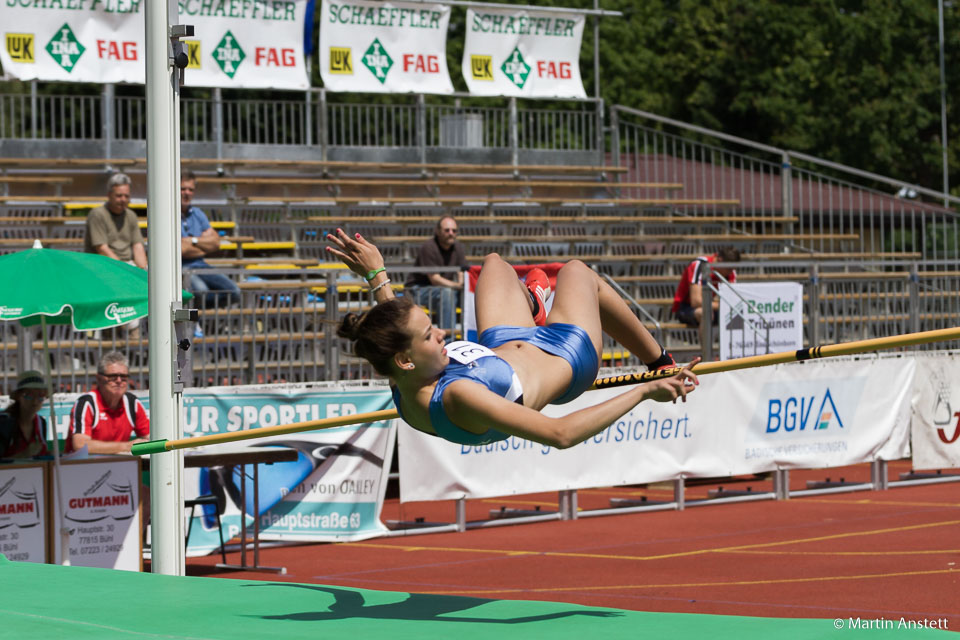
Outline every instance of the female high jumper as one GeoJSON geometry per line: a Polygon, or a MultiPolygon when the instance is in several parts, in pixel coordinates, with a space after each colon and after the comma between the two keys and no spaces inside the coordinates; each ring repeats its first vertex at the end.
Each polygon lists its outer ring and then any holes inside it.
{"type": "Polygon", "coordinates": [[[352,238],[338,228],[337,234],[327,234],[328,252],[345,262],[351,270],[366,280],[378,305],[364,314],[347,313],[339,326],[338,335],[353,341],[355,353],[369,361],[377,372],[389,378],[396,408],[406,423],[419,430],[459,444],[480,445],[514,436],[559,448],[568,448],[600,432],[640,402],[649,399],[660,402],[683,400],[700,383],[691,369],[699,358],[682,368],[676,375],[640,384],[615,397],[561,417],[547,417],[539,411],[548,404],[562,404],[577,398],[594,383],[599,367],[603,331],[654,369],[676,366],[671,356],[665,352],[615,291],[580,260],[569,261],[559,270],[551,312],[544,314],[544,301],[549,295],[549,282],[541,270],[533,270],[523,284],[512,267],[494,253],[485,258],[476,289],[476,318],[480,344],[461,340],[444,345],[444,332],[431,324],[429,317],[407,297],[394,297],[380,251],[358,233],[352,238]]]}

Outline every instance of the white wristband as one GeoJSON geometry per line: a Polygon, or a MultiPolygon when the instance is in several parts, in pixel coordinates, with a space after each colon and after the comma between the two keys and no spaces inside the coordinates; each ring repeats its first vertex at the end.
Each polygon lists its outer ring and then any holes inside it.
{"type": "Polygon", "coordinates": [[[389,278],[374,287],[370,289],[370,294],[373,295],[381,288],[389,284],[390,284],[391,280],[389,278]]]}

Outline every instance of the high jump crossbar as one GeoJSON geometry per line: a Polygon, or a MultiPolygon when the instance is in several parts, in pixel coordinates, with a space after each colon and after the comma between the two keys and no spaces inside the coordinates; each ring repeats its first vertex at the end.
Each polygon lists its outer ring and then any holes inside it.
{"type": "MultiPolygon", "coordinates": [[[[885,337],[740,358],[714,362],[701,362],[692,367],[693,372],[700,375],[845,355],[960,339],[960,327],[954,327],[885,337]]],[[[394,408],[377,411],[247,430],[239,432],[207,435],[175,440],[157,440],[134,444],[131,449],[132,455],[147,455],[168,451],[306,431],[317,430],[362,423],[386,421],[400,416],[394,408]]],[[[641,383],[672,376],[680,371],[680,366],[662,370],[600,378],[589,389],[603,389],[641,383]]]]}

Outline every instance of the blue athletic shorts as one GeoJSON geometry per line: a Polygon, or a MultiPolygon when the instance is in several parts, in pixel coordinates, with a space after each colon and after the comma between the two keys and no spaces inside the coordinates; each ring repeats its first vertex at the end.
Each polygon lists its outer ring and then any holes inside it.
{"type": "Polygon", "coordinates": [[[599,370],[599,357],[588,334],[581,328],[575,325],[563,323],[555,323],[546,326],[538,327],[497,326],[486,329],[479,337],[479,343],[491,349],[511,341],[523,341],[536,346],[546,353],[564,358],[573,368],[572,382],[562,396],[551,404],[563,404],[574,400],[593,384],[599,370]]]}

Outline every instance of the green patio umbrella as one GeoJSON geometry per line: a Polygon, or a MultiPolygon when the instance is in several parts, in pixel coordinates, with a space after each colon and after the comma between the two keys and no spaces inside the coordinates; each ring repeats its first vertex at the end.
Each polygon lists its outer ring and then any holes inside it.
{"type": "Polygon", "coordinates": [[[103,329],[127,323],[148,314],[147,272],[129,264],[96,254],[35,248],[0,256],[0,321],[18,320],[25,326],[40,324],[44,321],[49,324],[72,324],[76,330],[103,329]]]}
{"type": "MultiPolygon", "coordinates": [[[[96,254],[44,249],[38,240],[32,249],[0,256],[0,321],[19,321],[23,326],[41,325],[44,350],[44,359],[50,409],[50,427],[53,432],[56,479],[60,501],[63,497],[59,470],[60,460],[57,438],[46,324],[71,324],[76,330],[94,330],[119,326],[148,314],[148,272],[124,262],[96,254]]],[[[62,525],[64,564],[69,564],[69,528],[62,525]]],[[[192,294],[183,291],[183,299],[192,298],[192,294]]],[[[61,503],[61,518],[66,513],[61,503]]]]}

